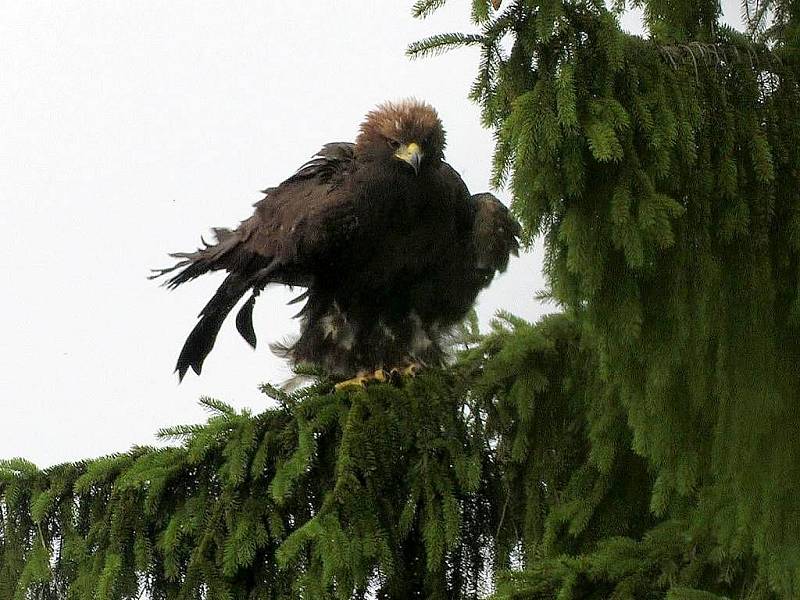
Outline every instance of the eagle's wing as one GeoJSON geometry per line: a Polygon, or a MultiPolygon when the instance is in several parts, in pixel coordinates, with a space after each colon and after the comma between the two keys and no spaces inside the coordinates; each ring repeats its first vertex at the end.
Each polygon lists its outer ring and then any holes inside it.
{"type": "Polygon", "coordinates": [[[212,270],[243,271],[250,267],[264,268],[276,262],[271,270],[271,280],[296,285],[304,285],[302,260],[308,256],[322,251],[326,242],[332,242],[334,236],[347,232],[330,227],[314,227],[322,222],[331,221],[331,226],[351,217],[348,189],[343,184],[354,165],[353,144],[341,142],[325,145],[313,158],[277,187],[264,190],[265,197],[255,204],[254,214],[235,229],[213,228],[216,243],[208,244],[203,239],[203,247],[194,252],[170,254],[180,260],[173,266],[155,271],[153,278],[179,271],[165,282],[169,288],[174,288],[212,270]]]}
{"type": "Polygon", "coordinates": [[[519,248],[519,237],[521,233],[521,226],[513,217],[507,207],[502,204],[491,192],[472,195],[471,200],[475,209],[475,218],[473,228],[473,241],[475,248],[476,270],[488,277],[489,282],[496,271],[502,272],[506,270],[510,254],[517,255],[519,248]]]}
{"type": "Polygon", "coordinates": [[[471,195],[465,183],[457,171],[447,163],[442,163],[441,174],[449,189],[453,190],[457,202],[466,201],[470,207],[467,213],[471,221],[466,228],[472,230],[472,243],[474,250],[475,262],[473,266],[476,272],[482,278],[487,277],[486,286],[490,282],[495,272],[505,272],[510,255],[518,256],[521,227],[504,204],[492,194],[487,192],[471,195]]]}
{"type": "Polygon", "coordinates": [[[226,316],[249,289],[254,293],[237,315],[237,328],[245,339],[254,347],[256,342],[252,321],[252,311],[256,295],[270,282],[292,285],[307,286],[312,285],[312,265],[349,238],[356,226],[348,177],[355,167],[353,144],[343,142],[327,144],[292,176],[277,187],[265,190],[266,197],[256,204],[254,213],[234,230],[219,228],[213,230],[216,240],[214,244],[205,243],[195,252],[171,254],[180,260],[172,267],[155,271],[153,278],[174,273],[165,284],[172,289],[209,271],[226,270],[229,274],[199,316],[200,320],[187,338],[176,365],[181,380],[190,366],[199,375],[204,360],[213,347],[218,332],[226,316]]]}

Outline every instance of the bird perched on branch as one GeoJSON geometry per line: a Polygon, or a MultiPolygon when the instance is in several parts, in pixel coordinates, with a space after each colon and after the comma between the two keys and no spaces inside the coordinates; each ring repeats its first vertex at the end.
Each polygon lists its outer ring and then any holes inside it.
{"type": "Polygon", "coordinates": [[[225,270],[229,274],[200,314],[180,353],[176,368],[181,380],[190,367],[199,374],[226,316],[247,293],[251,294],[236,315],[237,330],[254,348],[257,342],[251,316],[257,295],[270,283],[304,287],[300,336],[291,344],[275,347],[296,364],[309,363],[341,378],[356,376],[347,383],[360,383],[389,371],[406,372],[443,359],[442,336],[468,313],[479,291],[488,285],[496,271],[504,271],[511,253],[517,254],[519,226],[506,209],[492,194],[471,195],[458,173],[444,161],[445,134],[436,111],[424,102],[408,100],[383,104],[367,114],[354,143],[328,143],[314,157],[280,185],[268,189],[252,215],[233,230],[214,228],[216,241],[193,252],[172,254],[180,260],[174,266],[156,271],[153,277],[175,272],[165,283],[171,289],[210,271],[225,270]]]}

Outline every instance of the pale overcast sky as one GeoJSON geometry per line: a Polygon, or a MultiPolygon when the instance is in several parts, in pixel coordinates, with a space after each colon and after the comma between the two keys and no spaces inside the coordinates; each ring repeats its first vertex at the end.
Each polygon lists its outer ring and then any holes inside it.
{"type": "MultiPolygon", "coordinates": [[[[233,226],[249,215],[260,189],[280,183],[327,141],[352,140],[365,112],[384,100],[415,96],[437,106],[448,134],[447,158],[475,193],[488,189],[493,136],[480,127],[478,108],[465,99],[478,63],[476,51],[462,50],[437,58],[411,61],[404,55],[406,44],[436,32],[468,30],[468,2],[456,0],[425,22],[410,18],[411,1],[210,2],[197,0],[88,2],[75,0],[10,2],[0,2],[0,223],[4,240],[0,254],[6,277],[0,307],[0,458],[23,456],[42,466],[125,450],[134,444],[152,444],[158,427],[206,419],[196,400],[203,394],[258,412],[268,405],[257,384],[286,380],[290,370],[268,351],[267,343],[296,332],[289,292],[273,286],[260,296],[254,315],[260,346],[255,352],[239,337],[232,322],[226,323],[200,378],[190,372],[180,387],[173,372],[176,357],[200,310],[222,279],[218,273],[170,293],[146,278],[150,268],[171,264],[167,252],[192,250],[211,226],[233,226]]],[[[484,324],[499,307],[531,319],[554,308],[537,304],[533,295],[543,287],[539,251],[518,258],[479,300],[478,310],[484,324]]],[[[636,14],[625,19],[627,27],[638,29],[636,14]]],[[[739,4],[732,0],[729,12],[736,20],[739,4]]]]}

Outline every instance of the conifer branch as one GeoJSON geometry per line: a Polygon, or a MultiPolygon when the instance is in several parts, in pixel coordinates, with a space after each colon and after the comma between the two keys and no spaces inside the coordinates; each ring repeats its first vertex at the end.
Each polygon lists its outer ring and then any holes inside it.
{"type": "Polygon", "coordinates": [[[412,7],[412,16],[416,18],[424,19],[443,6],[446,2],[446,0],[417,0],[412,7]]]}
{"type": "Polygon", "coordinates": [[[422,40],[413,43],[409,45],[406,51],[407,56],[414,58],[439,55],[455,48],[464,47],[473,45],[482,44],[484,40],[483,36],[471,34],[450,33],[446,34],[438,34],[422,40]]]}

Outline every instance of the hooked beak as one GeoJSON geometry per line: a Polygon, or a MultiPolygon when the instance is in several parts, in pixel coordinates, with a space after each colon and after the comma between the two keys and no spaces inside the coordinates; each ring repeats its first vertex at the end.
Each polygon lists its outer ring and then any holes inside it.
{"type": "Polygon", "coordinates": [[[410,143],[401,145],[395,153],[394,156],[408,163],[414,170],[415,174],[419,173],[420,164],[423,156],[420,146],[415,141],[410,143]]]}

